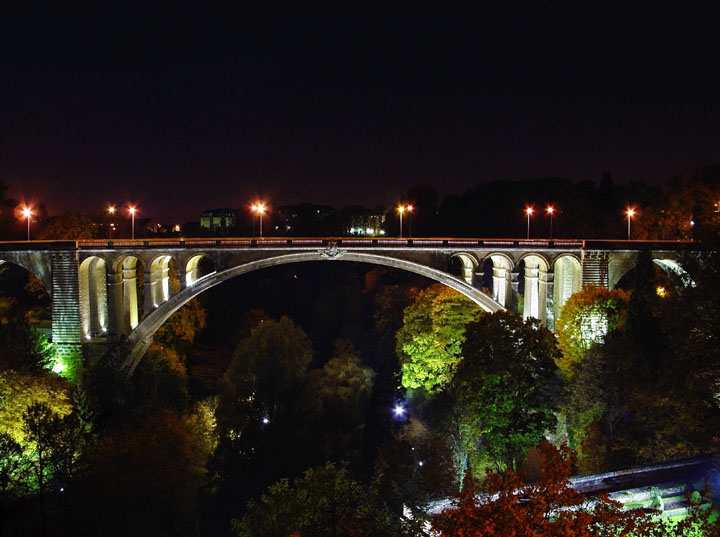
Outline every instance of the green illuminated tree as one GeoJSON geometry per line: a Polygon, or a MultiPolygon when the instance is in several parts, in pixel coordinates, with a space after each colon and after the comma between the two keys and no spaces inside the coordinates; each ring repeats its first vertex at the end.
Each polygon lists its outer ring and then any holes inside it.
{"type": "Polygon", "coordinates": [[[611,291],[601,286],[587,286],[582,290],[572,295],[563,307],[556,325],[556,331],[558,343],[562,355],[557,361],[558,366],[567,378],[573,374],[573,366],[581,361],[584,355],[593,344],[602,342],[606,334],[615,329],[623,326],[626,318],[629,295],[621,289],[615,289],[611,291]]]}
{"type": "Polygon", "coordinates": [[[401,361],[402,385],[411,389],[422,388],[431,394],[445,387],[453,377],[456,366],[461,359],[461,347],[465,338],[465,327],[468,322],[475,320],[482,311],[480,307],[458,292],[441,284],[434,284],[420,293],[412,304],[405,309],[403,326],[396,335],[397,351],[401,361]]]}
{"type": "Polygon", "coordinates": [[[518,314],[502,311],[484,315],[467,325],[462,351],[463,356],[450,388],[456,399],[455,412],[459,416],[462,442],[467,452],[474,453],[479,450],[489,455],[499,467],[516,468],[529,449],[541,442],[546,431],[555,428],[561,385],[555,361],[559,354],[554,336],[535,319],[522,320],[518,314]]]}

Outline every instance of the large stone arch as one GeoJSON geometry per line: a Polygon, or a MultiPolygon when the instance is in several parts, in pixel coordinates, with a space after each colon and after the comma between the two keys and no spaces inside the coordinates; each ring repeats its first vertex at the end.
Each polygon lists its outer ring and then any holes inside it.
{"type": "Polygon", "coordinates": [[[106,261],[100,256],[89,256],[79,264],[79,297],[81,326],[83,338],[87,340],[98,337],[102,337],[107,334],[109,323],[108,317],[107,280],[106,261]]]}
{"type": "Polygon", "coordinates": [[[41,281],[48,295],[52,297],[53,292],[52,281],[52,269],[42,257],[30,252],[7,253],[0,260],[0,265],[4,263],[10,263],[18,266],[27,271],[32,275],[41,281]]]}
{"type": "Polygon", "coordinates": [[[422,275],[451,287],[474,301],[486,311],[493,312],[504,309],[500,304],[479,290],[451,274],[414,262],[386,256],[356,252],[328,253],[324,251],[285,254],[244,263],[203,277],[170,298],[151,313],[134,329],[127,339],[129,354],[121,367],[128,375],[132,373],[142,357],[154,334],[171,315],[191,299],[211,288],[234,277],[257,270],[290,263],[330,260],[353,261],[387,266],[412,272],[422,275]]]}
{"type": "Polygon", "coordinates": [[[666,272],[679,278],[685,287],[694,287],[696,284],[688,272],[674,259],[663,258],[661,259],[653,259],[654,263],[656,264],[666,272]]]}

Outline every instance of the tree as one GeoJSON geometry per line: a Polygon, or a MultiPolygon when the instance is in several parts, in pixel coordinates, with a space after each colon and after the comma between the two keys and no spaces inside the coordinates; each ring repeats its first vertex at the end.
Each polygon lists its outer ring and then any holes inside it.
{"type": "Polygon", "coordinates": [[[304,410],[308,420],[322,437],[322,443],[318,446],[329,460],[352,460],[352,456],[359,449],[365,422],[368,401],[372,390],[374,373],[371,368],[364,366],[357,350],[348,340],[336,340],[333,356],[321,369],[312,371],[308,375],[302,398],[304,410]]]}
{"type": "Polygon", "coordinates": [[[10,501],[18,497],[25,490],[26,460],[23,454],[22,446],[9,435],[5,433],[0,433],[0,535],[4,534],[3,522],[6,518],[7,507],[10,501]]]}
{"type": "Polygon", "coordinates": [[[710,523],[708,517],[696,512],[686,521],[667,523],[640,508],[624,510],[620,504],[600,494],[594,502],[588,503],[586,497],[572,488],[568,480],[572,471],[573,458],[566,446],[558,449],[544,442],[539,448],[543,463],[538,482],[527,483],[513,471],[488,473],[486,494],[477,496],[470,480],[465,480],[468,486],[464,487],[454,507],[445,510],[433,520],[433,528],[441,537],[501,537],[512,536],[535,537],[547,536],[560,537],[586,537],[632,535],[650,537],[694,535],[693,530],[708,530],[707,535],[715,535],[718,530],[717,522],[710,523]]]}
{"type": "Polygon", "coordinates": [[[522,320],[518,314],[502,311],[485,315],[467,325],[462,351],[463,358],[459,364],[450,389],[455,398],[455,411],[459,417],[464,447],[468,452],[485,451],[500,468],[516,468],[528,450],[542,440],[546,432],[555,426],[561,385],[555,362],[559,355],[555,338],[537,319],[522,320]]]}
{"type": "Polygon", "coordinates": [[[629,296],[626,292],[620,289],[609,290],[602,286],[588,286],[573,294],[562,308],[556,327],[558,343],[562,355],[558,360],[558,366],[566,377],[571,377],[573,370],[573,366],[581,361],[588,349],[595,343],[601,343],[608,332],[623,326],[625,321],[629,296]]]}
{"type": "Polygon", "coordinates": [[[374,494],[368,488],[349,478],[346,471],[329,464],[308,470],[290,486],[289,480],[283,480],[269,487],[259,500],[250,502],[243,517],[231,521],[236,537],[286,537],[294,535],[311,537],[336,536],[378,537],[398,535],[398,529],[390,520],[387,512],[374,494]]]}
{"type": "Polygon", "coordinates": [[[45,536],[46,516],[46,491],[48,482],[52,475],[52,458],[58,447],[58,437],[62,430],[62,422],[61,417],[54,413],[51,407],[44,403],[32,403],[23,414],[23,430],[27,444],[32,453],[30,465],[32,474],[37,492],[40,509],[41,534],[45,536]]]}
{"type": "Polygon", "coordinates": [[[45,240],[68,240],[91,239],[97,236],[98,228],[94,221],[88,217],[77,212],[69,212],[61,215],[54,216],[49,219],[39,234],[39,238],[45,240]]]}
{"type": "Polygon", "coordinates": [[[45,337],[36,332],[30,325],[24,311],[19,306],[15,299],[0,299],[0,355],[3,359],[0,363],[0,368],[38,372],[48,369],[54,365],[55,357],[52,346],[45,337]]]}
{"type": "Polygon", "coordinates": [[[236,434],[240,433],[252,417],[273,421],[287,410],[291,392],[298,390],[306,374],[307,367],[312,358],[312,350],[306,334],[288,318],[284,316],[279,321],[269,320],[264,321],[251,330],[250,336],[239,342],[227,371],[220,382],[219,389],[218,420],[222,430],[234,429],[236,434]]]}
{"type": "Polygon", "coordinates": [[[404,310],[404,325],[396,334],[397,352],[401,359],[402,385],[407,388],[414,389],[421,388],[433,394],[445,387],[453,377],[456,366],[461,359],[461,347],[465,338],[465,325],[478,317],[481,312],[480,307],[458,292],[441,284],[434,284],[418,294],[413,303],[404,310]]]}

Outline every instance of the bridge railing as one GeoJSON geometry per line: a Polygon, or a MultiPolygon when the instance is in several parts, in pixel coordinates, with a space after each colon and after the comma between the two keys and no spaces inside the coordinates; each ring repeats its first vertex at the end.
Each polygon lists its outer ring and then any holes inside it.
{"type": "Polygon", "coordinates": [[[390,247],[413,248],[439,248],[446,247],[456,249],[468,248],[499,249],[551,249],[570,250],[574,249],[613,250],[665,249],[672,250],[700,249],[700,243],[685,240],[667,241],[556,239],[448,238],[352,237],[294,237],[240,238],[172,238],[150,239],[89,239],[74,241],[22,241],[0,242],[0,250],[30,251],[47,250],[92,249],[197,248],[209,247],[216,248],[279,248],[294,247],[303,248],[314,247],[325,248],[334,246],[355,248],[385,248],[390,247]]]}

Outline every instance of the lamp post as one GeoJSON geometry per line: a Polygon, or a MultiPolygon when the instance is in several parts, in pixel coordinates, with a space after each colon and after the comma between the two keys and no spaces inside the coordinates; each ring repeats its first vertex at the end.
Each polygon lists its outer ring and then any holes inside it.
{"type": "Polygon", "coordinates": [[[530,237],[530,216],[533,214],[534,210],[532,207],[526,207],[525,211],[527,216],[527,239],[531,238],[530,237]]]}
{"type": "Polygon", "coordinates": [[[131,215],[131,237],[133,241],[134,239],[134,220],[136,211],[136,207],[131,207],[130,206],[129,211],[131,215]]]}
{"type": "Polygon", "coordinates": [[[109,219],[110,220],[108,224],[108,234],[110,240],[112,237],[112,232],[113,224],[112,219],[117,209],[113,206],[109,206],[107,210],[110,216],[109,219]]]}
{"type": "Polygon", "coordinates": [[[252,205],[252,210],[259,215],[259,231],[260,229],[259,235],[262,240],[263,234],[263,228],[262,221],[263,215],[266,209],[265,205],[262,203],[257,203],[252,205]]]}
{"type": "Polygon", "coordinates": [[[408,227],[409,237],[412,238],[412,224],[411,215],[414,209],[413,205],[410,204],[406,206],[406,209],[408,213],[408,227]]]}
{"type": "Polygon", "coordinates": [[[630,240],[631,236],[631,219],[635,214],[635,210],[632,208],[628,208],[626,212],[627,216],[627,240],[630,240]]]}
{"type": "Polygon", "coordinates": [[[399,219],[399,223],[400,225],[399,230],[399,234],[402,239],[403,233],[402,229],[403,227],[403,214],[405,211],[405,207],[401,205],[398,207],[399,219]]]}
{"type": "Polygon", "coordinates": [[[551,205],[546,208],[546,211],[550,218],[550,240],[552,240],[553,236],[553,215],[555,210],[553,206],[551,205]]]}
{"type": "Polygon", "coordinates": [[[30,219],[32,215],[33,214],[31,209],[30,208],[26,206],[22,211],[23,216],[27,219],[27,241],[30,241],[30,219]]]}

